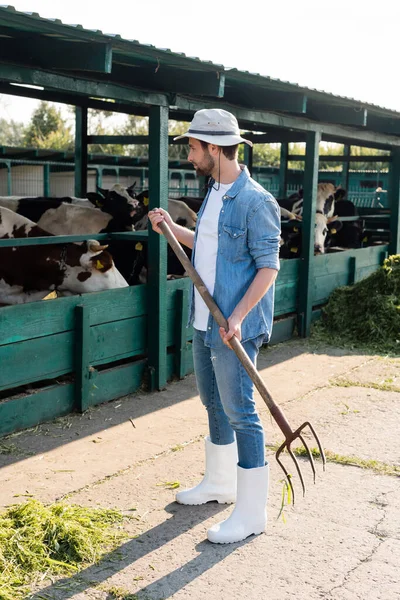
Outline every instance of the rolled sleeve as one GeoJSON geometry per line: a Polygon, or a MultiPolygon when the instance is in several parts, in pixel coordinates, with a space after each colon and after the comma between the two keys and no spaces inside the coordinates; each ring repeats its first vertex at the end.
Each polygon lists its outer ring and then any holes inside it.
{"type": "Polygon", "coordinates": [[[254,260],[257,269],[266,268],[270,268],[279,271],[280,266],[279,257],[280,237],[281,233],[280,216],[278,205],[272,196],[266,196],[258,206],[251,218],[248,224],[248,242],[249,250],[254,260]]]}

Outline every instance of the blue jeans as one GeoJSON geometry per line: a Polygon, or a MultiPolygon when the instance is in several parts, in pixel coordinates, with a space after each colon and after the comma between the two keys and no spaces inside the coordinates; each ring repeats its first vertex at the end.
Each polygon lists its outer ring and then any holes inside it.
{"type": "MultiPolygon", "coordinates": [[[[224,344],[215,348],[205,346],[204,341],[206,332],[194,329],[193,346],[194,367],[197,385],[201,400],[207,410],[211,442],[218,445],[225,445],[234,442],[236,433],[239,461],[239,466],[243,468],[253,468],[265,466],[264,441],[264,431],[256,409],[253,393],[253,384],[247,373],[234,352],[224,344]]],[[[256,365],[256,360],[263,336],[246,342],[243,346],[252,362],[256,365]]]]}

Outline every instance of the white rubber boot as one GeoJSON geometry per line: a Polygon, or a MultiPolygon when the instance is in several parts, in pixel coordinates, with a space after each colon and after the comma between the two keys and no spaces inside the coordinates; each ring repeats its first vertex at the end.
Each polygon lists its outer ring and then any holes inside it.
{"type": "Polygon", "coordinates": [[[269,465],[263,467],[248,469],[244,469],[238,466],[237,493],[237,499],[235,507],[230,517],[224,521],[215,525],[208,530],[207,535],[209,541],[215,543],[231,543],[238,542],[253,534],[258,535],[265,531],[267,520],[267,514],[266,507],[268,491],[269,469],[269,465]]]}
{"type": "Polygon", "coordinates": [[[176,496],[176,501],[181,504],[190,505],[197,505],[204,504],[210,501],[216,501],[219,503],[235,503],[236,497],[237,465],[238,461],[237,446],[236,439],[233,443],[225,445],[217,445],[212,443],[209,437],[205,437],[205,441],[206,465],[204,478],[198,485],[190,489],[178,492],[176,496]]]}

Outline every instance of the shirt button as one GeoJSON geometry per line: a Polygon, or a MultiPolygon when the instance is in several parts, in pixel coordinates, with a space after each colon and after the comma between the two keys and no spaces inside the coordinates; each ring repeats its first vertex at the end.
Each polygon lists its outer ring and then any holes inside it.
{"type": "Polygon", "coordinates": [[[211,330],[211,327],[208,327],[208,330],[211,330]]]}

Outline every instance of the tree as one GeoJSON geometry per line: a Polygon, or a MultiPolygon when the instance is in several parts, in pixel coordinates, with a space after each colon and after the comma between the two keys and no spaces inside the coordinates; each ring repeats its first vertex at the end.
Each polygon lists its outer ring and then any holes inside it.
{"type": "Polygon", "coordinates": [[[23,142],[24,133],[25,125],[21,122],[17,122],[13,120],[9,121],[3,118],[0,118],[0,145],[7,146],[21,146],[23,142]]]}
{"type": "Polygon", "coordinates": [[[74,147],[74,140],[70,128],[66,125],[66,121],[62,117],[60,111],[53,105],[43,100],[36,109],[33,114],[30,122],[26,129],[23,142],[25,146],[41,148],[47,148],[63,150],[72,150],[74,147]]]}

